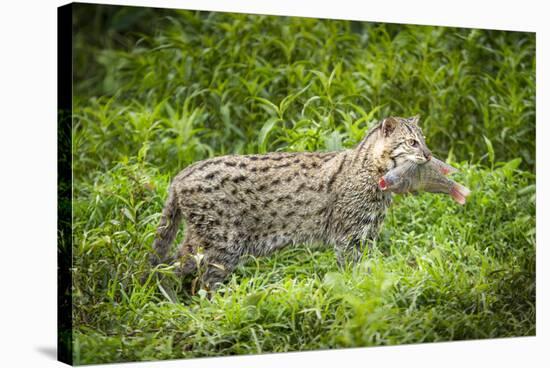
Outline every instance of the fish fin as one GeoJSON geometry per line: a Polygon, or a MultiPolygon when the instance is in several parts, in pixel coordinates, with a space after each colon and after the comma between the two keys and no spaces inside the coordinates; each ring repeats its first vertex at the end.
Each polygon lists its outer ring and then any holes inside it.
{"type": "Polygon", "coordinates": [[[457,183],[455,183],[451,189],[450,195],[456,202],[462,205],[464,205],[466,201],[466,197],[468,197],[471,193],[469,189],[457,183]]]}
{"type": "Polygon", "coordinates": [[[451,166],[443,166],[440,168],[440,172],[444,175],[448,175],[457,172],[457,169],[451,166]]]}
{"type": "Polygon", "coordinates": [[[458,171],[456,168],[450,165],[445,162],[438,159],[432,157],[432,159],[437,166],[441,174],[446,175],[452,174],[458,171]]]}
{"type": "Polygon", "coordinates": [[[378,185],[380,189],[384,191],[388,189],[388,186],[384,178],[385,177],[381,177],[379,180],[378,185]]]}

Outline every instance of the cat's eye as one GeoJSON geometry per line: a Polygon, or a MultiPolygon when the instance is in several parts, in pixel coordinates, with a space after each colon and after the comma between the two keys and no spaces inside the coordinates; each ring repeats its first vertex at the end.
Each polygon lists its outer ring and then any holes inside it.
{"type": "Polygon", "coordinates": [[[419,144],[417,140],[411,139],[409,141],[408,139],[408,144],[413,147],[418,147],[419,144]]]}

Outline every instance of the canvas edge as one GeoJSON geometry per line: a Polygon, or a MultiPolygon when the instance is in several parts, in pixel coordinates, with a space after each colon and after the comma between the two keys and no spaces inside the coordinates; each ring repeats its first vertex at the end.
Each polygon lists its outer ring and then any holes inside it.
{"type": "Polygon", "coordinates": [[[58,123],[57,138],[58,142],[57,163],[57,273],[58,280],[57,295],[58,300],[57,307],[57,359],[61,362],[71,365],[73,364],[73,323],[72,276],[71,272],[72,262],[72,152],[72,62],[73,40],[72,32],[73,4],[67,4],[57,8],[57,39],[58,43],[57,54],[58,60],[57,67],[58,71],[57,81],[58,123]]]}

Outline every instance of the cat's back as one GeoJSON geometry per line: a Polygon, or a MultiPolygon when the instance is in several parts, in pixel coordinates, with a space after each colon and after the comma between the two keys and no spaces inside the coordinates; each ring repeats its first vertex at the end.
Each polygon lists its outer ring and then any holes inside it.
{"type": "Polygon", "coordinates": [[[331,166],[331,160],[337,158],[338,152],[313,153],[301,152],[297,153],[272,153],[261,155],[231,155],[212,158],[198,162],[181,171],[174,179],[172,185],[178,196],[182,209],[195,212],[202,210],[215,213],[219,216],[230,214],[237,216],[244,216],[244,214],[256,214],[269,213],[274,216],[288,216],[304,210],[304,206],[310,206],[326,192],[323,179],[325,168],[331,166]]]}

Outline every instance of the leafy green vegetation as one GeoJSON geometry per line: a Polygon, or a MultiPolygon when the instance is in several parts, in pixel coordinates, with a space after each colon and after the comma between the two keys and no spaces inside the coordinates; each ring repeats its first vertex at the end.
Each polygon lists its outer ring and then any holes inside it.
{"type": "Polygon", "coordinates": [[[79,5],[76,13],[73,151],[74,195],[74,355],[78,364],[274,352],[533,335],[535,331],[535,35],[509,32],[278,17],[79,5]],[[332,249],[299,247],[289,248],[269,258],[249,259],[210,301],[202,294],[190,295],[189,280],[179,280],[168,266],[150,270],[147,259],[171,178],[181,169],[201,159],[229,153],[336,150],[354,146],[376,120],[388,115],[409,116],[419,113],[428,144],[435,154],[461,169],[456,179],[473,190],[468,202],[463,208],[442,195],[396,196],[377,244],[359,266],[339,271],[332,249]]]}

